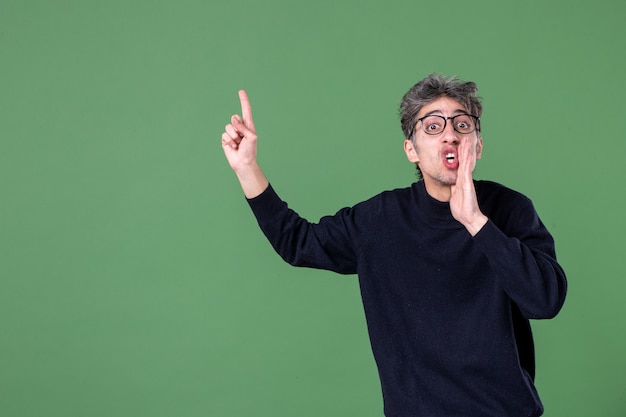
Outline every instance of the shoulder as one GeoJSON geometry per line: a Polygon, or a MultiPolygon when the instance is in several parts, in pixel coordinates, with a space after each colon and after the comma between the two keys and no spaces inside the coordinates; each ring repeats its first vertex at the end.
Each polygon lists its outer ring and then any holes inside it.
{"type": "Polygon", "coordinates": [[[510,230],[514,229],[520,225],[527,227],[535,222],[538,217],[532,201],[526,196],[520,192],[493,181],[476,181],[475,186],[479,205],[484,214],[490,218],[495,224],[503,230],[510,230]]]}
{"type": "Polygon", "coordinates": [[[401,207],[410,204],[414,197],[414,187],[406,187],[402,188],[399,188],[383,191],[363,203],[375,206],[380,209],[383,209],[391,207],[401,207]]]}
{"type": "Polygon", "coordinates": [[[385,190],[355,205],[354,207],[366,207],[379,206],[379,205],[395,201],[401,201],[410,200],[412,193],[412,187],[406,187],[404,188],[400,188],[385,190]]]}
{"type": "Polygon", "coordinates": [[[514,205],[512,206],[527,205],[532,204],[530,199],[522,193],[494,181],[482,180],[477,180],[475,183],[476,194],[480,205],[493,206],[491,205],[505,206],[514,205]]]}
{"type": "Polygon", "coordinates": [[[403,211],[404,207],[408,207],[413,197],[412,187],[407,187],[388,190],[383,191],[365,200],[358,203],[351,207],[345,208],[341,210],[345,213],[349,213],[362,219],[366,218],[371,221],[375,221],[375,219],[392,215],[398,211],[403,211]]]}

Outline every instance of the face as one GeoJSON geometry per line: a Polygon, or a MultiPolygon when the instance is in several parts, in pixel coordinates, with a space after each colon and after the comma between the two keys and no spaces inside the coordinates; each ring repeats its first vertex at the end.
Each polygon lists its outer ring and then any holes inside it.
{"type": "MultiPolygon", "coordinates": [[[[415,127],[414,140],[406,139],[404,145],[405,152],[409,161],[417,164],[421,171],[427,190],[431,196],[444,200],[450,191],[450,186],[456,183],[457,173],[459,166],[458,147],[462,138],[469,136],[472,140],[476,140],[476,159],[480,159],[482,148],[482,138],[477,130],[467,134],[460,133],[454,130],[452,120],[447,120],[445,128],[441,133],[434,135],[424,133],[424,127],[429,130],[429,126],[422,126],[423,122],[419,122],[415,127]]],[[[448,97],[440,97],[422,108],[415,119],[430,115],[436,115],[446,117],[451,117],[461,114],[469,114],[465,107],[455,100],[448,97]]]]}

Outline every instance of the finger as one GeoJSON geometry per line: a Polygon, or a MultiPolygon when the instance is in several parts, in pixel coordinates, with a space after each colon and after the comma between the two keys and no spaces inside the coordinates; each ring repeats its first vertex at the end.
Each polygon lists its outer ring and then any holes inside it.
{"type": "Polygon", "coordinates": [[[222,146],[225,147],[230,147],[233,149],[237,149],[238,147],[238,143],[231,137],[229,133],[225,132],[222,135],[222,146]]]}
{"type": "Polygon", "coordinates": [[[244,124],[251,130],[254,131],[255,127],[252,115],[252,110],[251,105],[249,99],[245,90],[239,90],[239,97],[241,105],[243,120],[244,124]]]}
{"type": "Polygon", "coordinates": [[[475,167],[476,159],[476,144],[472,137],[467,137],[462,140],[459,151],[460,155],[460,162],[464,168],[463,171],[470,175],[473,171],[475,167]]]}
{"type": "Polygon", "coordinates": [[[230,125],[226,125],[225,129],[226,133],[230,136],[230,138],[238,143],[241,141],[243,135],[239,132],[236,129],[232,124],[228,124],[230,125]]]}
{"type": "Polygon", "coordinates": [[[236,132],[240,135],[238,136],[249,138],[249,139],[256,138],[256,134],[253,128],[250,128],[246,125],[245,120],[243,122],[238,115],[233,115],[231,119],[231,123],[236,132]]]}
{"type": "Polygon", "coordinates": [[[466,137],[462,139],[462,140],[459,147],[459,152],[463,153],[465,156],[470,157],[475,153],[475,149],[476,145],[474,140],[470,137],[466,137]]]}

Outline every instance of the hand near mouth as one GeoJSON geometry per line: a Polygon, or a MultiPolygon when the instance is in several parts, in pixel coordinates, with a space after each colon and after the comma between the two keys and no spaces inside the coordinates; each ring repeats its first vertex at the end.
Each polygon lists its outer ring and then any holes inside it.
{"type": "Polygon", "coordinates": [[[479,139],[473,135],[467,135],[461,139],[458,149],[459,168],[458,166],[456,183],[451,188],[450,208],[454,218],[466,227],[469,233],[473,236],[477,234],[487,222],[488,218],[482,213],[479,207],[473,180],[472,173],[476,165],[476,161],[479,156],[479,139]]]}

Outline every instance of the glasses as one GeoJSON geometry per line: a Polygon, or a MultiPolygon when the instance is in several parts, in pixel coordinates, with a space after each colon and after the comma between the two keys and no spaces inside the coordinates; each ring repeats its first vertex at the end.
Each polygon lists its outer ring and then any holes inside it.
{"type": "Polygon", "coordinates": [[[468,134],[479,128],[479,123],[480,119],[476,116],[468,114],[461,114],[451,117],[447,117],[436,115],[428,115],[417,120],[410,132],[409,139],[414,135],[416,125],[421,122],[423,131],[429,135],[437,135],[443,132],[447,124],[447,120],[451,120],[453,128],[455,131],[461,134],[468,134]]]}

